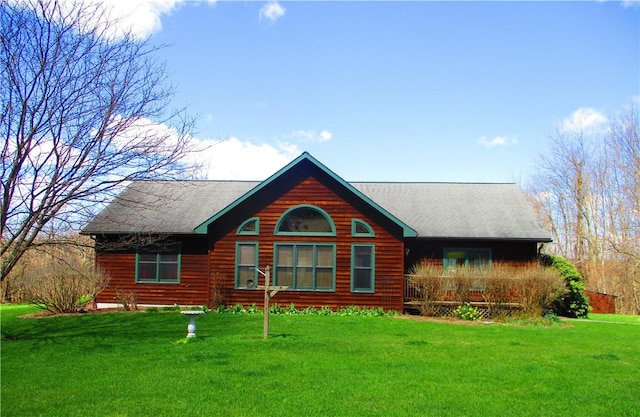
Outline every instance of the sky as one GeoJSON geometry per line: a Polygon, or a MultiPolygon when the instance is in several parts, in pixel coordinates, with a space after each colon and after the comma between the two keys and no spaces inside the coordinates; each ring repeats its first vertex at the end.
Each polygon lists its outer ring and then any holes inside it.
{"type": "Polygon", "coordinates": [[[196,156],[207,167],[202,176],[211,179],[263,180],[306,151],[346,181],[505,182],[527,183],[535,172],[537,155],[552,150],[555,135],[581,129],[587,134],[602,132],[609,117],[632,106],[638,107],[640,96],[640,2],[563,2],[299,1],[218,1],[142,0],[135,2],[112,0],[115,8],[141,37],[149,36],[152,43],[169,45],[160,51],[176,93],[172,105],[199,117],[194,140],[207,149],[196,156]]]}

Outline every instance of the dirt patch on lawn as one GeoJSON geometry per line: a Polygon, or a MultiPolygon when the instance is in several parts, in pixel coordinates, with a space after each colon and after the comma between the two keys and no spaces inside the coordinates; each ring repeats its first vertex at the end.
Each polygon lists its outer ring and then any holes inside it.
{"type": "Polygon", "coordinates": [[[490,320],[462,320],[457,318],[451,317],[420,316],[418,315],[405,314],[397,316],[393,316],[399,319],[434,322],[447,323],[462,325],[484,325],[503,324],[490,320]]]}
{"type": "Polygon", "coordinates": [[[460,325],[474,326],[483,325],[492,325],[518,327],[550,327],[571,328],[574,326],[564,318],[558,322],[554,322],[548,321],[542,318],[524,319],[509,321],[495,321],[487,319],[473,320],[464,320],[453,317],[438,317],[403,314],[404,315],[394,316],[399,319],[418,321],[433,322],[446,323],[460,325]]]}
{"type": "Polygon", "coordinates": [[[90,315],[101,314],[124,313],[135,313],[143,311],[142,309],[138,310],[131,311],[127,311],[122,308],[104,308],[102,309],[92,309],[80,312],[70,313],[53,313],[49,311],[42,311],[23,315],[18,317],[23,318],[38,319],[45,318],[49,318],[65,316],[77,316],[90,315]]]}

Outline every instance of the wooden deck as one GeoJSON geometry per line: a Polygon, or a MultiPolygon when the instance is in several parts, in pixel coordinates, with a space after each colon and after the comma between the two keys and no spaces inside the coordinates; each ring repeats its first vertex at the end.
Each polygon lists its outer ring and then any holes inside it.
{"type": "Polygon", "coordinates": [[[452,316],[455,308],[467,302],[471,306],[478,309],[486,319],[498,310],[506,314],[511,314],[512,312],[521,308],[521,304],[516,302],[500,303],[492,303],[483,300],[482,291],[473,291],[473,295],[472,300],[465,302],[454,300],[450,292],[443,300],[426,301],[421,288],[415,285],[409,276],[405,276],[404,283],[404,311],[415,312],[435,316],[452,316]]]}

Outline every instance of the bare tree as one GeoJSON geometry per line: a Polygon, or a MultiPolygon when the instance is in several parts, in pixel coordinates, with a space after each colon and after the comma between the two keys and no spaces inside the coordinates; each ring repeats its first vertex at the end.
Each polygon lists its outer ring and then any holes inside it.
{"type": "Polygon", "coordinates": [[[589,174],[593,151],[591,143],[585,139],[583,132],[578,131],[571,134],[563,132],[557,132],[553,139],[553,145],[547,153],[541,155],[538,160],[539,169],[536,183],[544,188],[538,191],[544,196],[540,203],[544,206],[546,219],[545,223],[551,226],[554,241],[557,245],[557,250],[562,256],[575,260],[582,260],[587,258],[588,246],[588,236],[587,229],[590,222],[590,215],[587,207],[589,174]]]}
{"type": "Polygon", "coordinates": [[[166,67],[156,59],[157,46],[153,46],[148,39],[138,40],[130,33],[114,35],[115,21],[109,19],[107,11],[96,3],[72,3],[53,0],[32,0],[22,1],[0,0],[0,113],[0,135],[3,139],[1,168],[2,194],[0,213],[2,281],[27,249],[36,245],[40,236],[47,231],[74,230],[131,180],[183,178],[193,174],[183,160],[192,150],[190,133],[194,122],[181,110],[169,111],[168,106],[175,90],[168,84],[166,67]]]}
{"type": "Polygon", "coordinates": [[[607,159],[613,167],[607,187],[608,190],[614,190],[615,196],[609,205],[609,221],[613,226],[613,232],[607,236],[607,242],[612,250],[612,257],[615,261],[616,273],[623,278],[625,285],[617,287],[621,297],[627,301],[627,311],[640,315],[640,120],[635,109],[631,110],[612,120],[610,133],[606,140],[607,159]]]}
{"type": "Polygon", "coordinates": [[[555,244],[552,250],[576,263],[586,280],[588,287],[598,291],[617,294],[619,311],[640,314],[640,125],[637,112],[632,108],[610,119],[609,128],[587,138],[581,131],[560,132],[553,137],[552,146],[539,157],[538,173],[530,192],[541,219],[552,233],[555,244]]]}

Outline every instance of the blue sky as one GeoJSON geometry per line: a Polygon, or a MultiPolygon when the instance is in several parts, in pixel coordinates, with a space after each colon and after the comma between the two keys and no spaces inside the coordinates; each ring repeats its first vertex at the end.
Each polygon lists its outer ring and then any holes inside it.
{"type": "Polygon", "coordinates": [[[409,181],[526,182],[535,170],[535,156],[553,146],[553,134],[580,126],[587,132],[598,131],[606,122],[606,118],[638,102],[640,94],[640,8],[636,2],[375,2],[303,1],[287,2],[227,1],[209,2],[150,1],[137,3],[135,16],[138,30],[151,36],[151,42],[172,45],[162,51],[177,92],[174,103],[200,116],[196,138],[200,144],[217,143],[198,156],[207,162],[209,179],[263,179],[306,150],[347,181],[409,181]]]}

